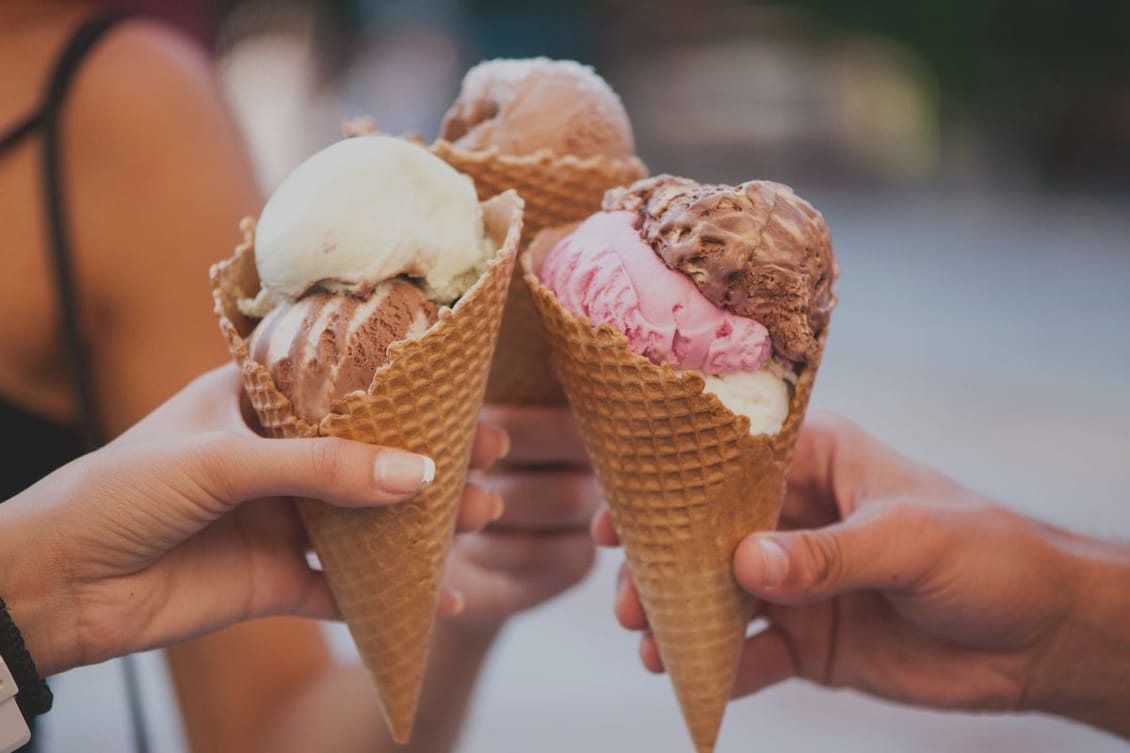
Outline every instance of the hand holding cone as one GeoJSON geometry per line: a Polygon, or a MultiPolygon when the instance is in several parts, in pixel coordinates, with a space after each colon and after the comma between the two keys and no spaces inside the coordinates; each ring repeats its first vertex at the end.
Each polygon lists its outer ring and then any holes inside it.
{"type": "Polygon", "coordinates": [[[213,266],[211,276],[215,312],[236,364],[240,366],[246,393],[265,433],[270,437],[336,436],[409,450],[435,459],[435,481],[410,501],[385,508],[358,510],[335,508],[316,500],[299,500],[299,511],[338,605],[375,683],[393,738],[405,743],[411,734],[432,629],[444,562],[454,531],[457,510],[467,472],[477,419],[521,233],[523,202],[510,190],[482,204],[483,227],[495,250],[478,279],[419,338],[402,340],[387,347],[387,361],[375,371],[367,388],[348,394],[315,422],[303,419],[265,366],[251,357],[248,340],[257,322],[242,312],[240,302],[255,298],[261,284],[256,268],[254,223],[244,222],[244,240],[232,257],[213,266]]]}
{"type": "MultiPolygon", "coordinates": [[[[647,615],[694,744],[700,753],[712,752],[729,697],[753,604],[733,579],[731,561],[737,543],[751,532],[775,528],[785,490],[785,476],[819,366],[827,331],[825,317],[792,386],[786,418],[776,432],[751,434],[749,417],[737,413],[708,391],[702,373],[677,372],[666,362],[658,363],[633,351],[633,344],[620,328],[575,314],[542,282],[541,264],[550,251],[580,234],[576,224],[539,232],[519,263],[543,321],[554,362],[580,429],[647,615]]],[[[769,218],[764,222],[759,243],[789,242],[789,234],[769,218]]],[[[837,275],[833,258],[829,278],[837,275]]]]}
{"type": "MultiPolygon", "coordinates": [[[[402,140],[467,183],[452,182],[415,155],[418,184],[431,185],[417,216],[399,225],[420,229],[419,254],[401,259],[391,250],[406,247],[385,222],[374,227],[341,214],[373,192],[390,207],[399,199],[396,181],[371,182],[393,164],[338,160],[354,181],[334,194],[318,187],[318,172],[275,218],[319,208],[342,237],[271,227],[270,242],[300,260],[283,298],[292,299],[328,279],[332,295],[371,297],[391,278],[416,277],[406,296],[432,299],[416,306],[426,326],[403,330],[380,356],[370,381],[311,414],[286,381],[248,343],[259,319],[281,300],[261,274],[254,221],[245,221],[243,245],[211,270],[215,311],[263,431],[271,437],[337,436],[406,449],[435,459],[436,481],[408,503],[367,511],[338,509],[314,500],[299,500],[300,513],[339,606],[373,679],[395,740],[411,737],[439,588],[482,401],[526,405],[568,402],[576,417],[694,744],[700,753],[714,749],[753,605],[730,573],[736,543],[753,531],[775,528],[785,489],[785,475],[821,360],[838,272],[823,217],[786,187],[756,180],[738,187],[704,186],[671,175],[642,180],[648,170],[634,154],[627,116],[610,88],[600,106],[581,97],[580,122],[589,124],[598,109],[606,119],[602,142],[579,147],[568,139],[577,129],[529,127],[530,112],[508,109],[506,89],[519,79],[510,72],[500,90],[487,77],[468,88],[448,113],[443,136],[428,146],[419,138],[402,140]],[[637,256],[616,271],[620,294],[580,292],[605,297],[604,319],[559,297],[557,288],[540,276],[542,260],[599,215],[639,216],[629,228],[637,256]],[[488,240],[489,261],[465,233],[471,216],[488,240]],[[361,278],[333,276],[353,268],[342,257],[370,267],[361,278]],[[665,308],[663,296],[678,288],[677,303],[665,308]],[[390,248],[388,260],[373,250],[370,241],[390,248]],[[304,250],[322,237],[320,255],[304,250]],[[315,270],[338,263],[333,275],[315,270]]],[[[353,141],[377,136],[370,122],[344,124],[353,141]]],[[[318,336],[345,350],[349,335],[318,336]]],[[[543,114],[564,116],[560,106],[545,106],[543,114]]],[[[565,81],[565,104],[578,84],[565,81]]],[[[533,67],[543,73],[550,62],[537,58],[533,67]]]]}

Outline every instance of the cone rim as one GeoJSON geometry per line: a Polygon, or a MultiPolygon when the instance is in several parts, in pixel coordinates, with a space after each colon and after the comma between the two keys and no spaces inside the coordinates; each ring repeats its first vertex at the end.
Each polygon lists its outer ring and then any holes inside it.
{"type": "Polygon", "coordinates": [[[764,439],[776,445],[787,439],[791,432],[784,431],[791,421],[801,421],[806,411],[813,381],[821,363],[828,330],[827,323],[818,336],[818,348],[815,356],[807,361],[797,373],[797,383],[793,386],[788,414],[782,427],[772,434],[750,435],[750,419],[729,409],[716,394],[706,389],[705,379],[700,372],[692,370],[679,372],[666,362],[657,363],[631,350],[629,341],[625,333],[609,323],[594,324],[588,317],[575,314],[563,306],[552,291],[543,284],[534,270],[534,252],[539,240],[580,223],[569,223],[565,225],[543,228],[537,232],[514,261],[521,267],[523,279],[535,293],[539,291],[556,305],[566,321],[582,324],[592,329],[596,338],[604,338],[622,347],[636,365],[644,369],[657,370],[663,380],[684,383],[715,410],[729,415],[750,439],[764,439]],[[800,383],[802,379],[810,382],[803,398],[805,405],[797,405],[801,395],[800,383]]]}
{"type": "Polygon", "coordinates": [[[254,252],[256,218],[249,216],[242,219],[240,225],[244,237],[231,256],[210,266],[209,275],[212,288],[214,313],[220,318],[220,325],[234,352],[235,359],[242,370],[251,372],[272,385],[286,406],[298,429],[304,434],[323,433],[326,424],[347,419],[347,406],[380,390],[383,377],[397,360],[408,356],[415,350],[429,347],[432,341],[444,338],[453,318],[477,296],[492,269],[507,262],[511,256],[516,264],[521,239],[525,201],[515,189],[508,189],[479,203],[484,210],[509,203],[506,231],[499,239],[498,247],[476,280],[453,305],[440,307],[436,320],[420,337],[405,338],[392,342],[387,349],[387,359],[374,373],[368,387],[348,393],[337,400],[317,422],[312,423],[297,415],[289,398],[278,389],[268,369],[251,357],[248,337],[231,318],[221,296],[220,280],[241,255],[254,252]]]}
{"type": "MultiPolygon", "coordinates": [[[[234,302],[260,286],[253,261],[254,219],[247,218],[240,225],[244,239],[228,258],[211,265],[209,273],[212,287],[213,305],[230,352],[241,371],[244,389],[269,396],[272,415],[270,436],[332,436],[354,421],[355,408],[366,408],[366,403],[380,401],[385,368],[376,370],[368,389],[355,391],[335,404],[346,412],[330,411],[313,424],[296,416],[291,402],[278,388],[268,369],[251,357],[245,333],[250,333],[259,321],[240,312],[234,302]]],[[[444,307],[444,315],[419,337],[401,341],[401,347],[388,351],[386,366],[391,369],[394,364],[408,370],[415,355],[442,352],[449,338],[490,323],[482,318],[484,314],[500,316],[522,234],[525,203],[516,190],[506,190],[480,203],[486,212],[484,232],[498,243],[494,255],[487,261],[484,271],[452,307],[444,307]]],[[[413,693],[411,711],[391,712],[386,691],[380,682],[375,682],[381,709],[394,738],[402,742],[408,740],[416,721],[420,690],[418,684],[413,693]]],[[[444,434],[448,437],[461,437],[459,446],[444,453],[465,453],[454,465],[464,469],[473,444],[473,425],[444,434]]],[[[450,501],[452,505],[445,548],[450,545],[450,535],[454,528],[459,495],[446,493],[435,501],[450,501]]],[[[364,511],[337,509],[334,514],[390,513],[416,504],[412,500],[399,506],[364,511]]],[[[475,363],[485,370],[493,350],[487,351],[474,350],[475,363]]],[[[376,674],[364,652],[361,657],[376,681],[376,674]]],[[[327,570],[335,600],[341,597],[327,570]]],[[[429,626],[434,624],[434,609],[429,609],[429,626]]],[[[426,373],[420,376],[423,382],[435,384],[426,373]]],[[[301,515],[304,527],[311,526],[305,514],[301,515]]],[[[458,454],[443,454],[444,458],[457,458],[458,454]]],[[[311,503],[326,504],[312,498],[311,503]]],[[[427,448],[411,448],[426,452],[427,448]]]]}
{"type": "Polygon", "coordinates": [[[555,169],[566,166],[581,171],[594,171],[609,174],[622,173],[630,171],[637,174],[642,178],[649,174],[648,166],[636,155],[629,157],[610,157],[598,154],[582,157],[572,154],[559,154],[545,147],[524,155],[517,155],[501,152],[497,145],[484,149],[467,149],[441,137],[435,139],[429,146],[429,150],[438,155],[445,152],[470,162],[493,162],[510,167],[520,168],[542,165],[552,165],[555,169]]]}

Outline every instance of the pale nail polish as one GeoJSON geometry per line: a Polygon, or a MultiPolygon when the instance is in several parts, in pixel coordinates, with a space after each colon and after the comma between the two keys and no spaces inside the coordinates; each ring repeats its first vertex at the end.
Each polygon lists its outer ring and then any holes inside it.
{"type": "Polygon", "coordinates": [[[430,457],[397,450],[383,450],[377,456],[374,468],[374,474],[377,485],[385,491],[394,494],[409,494],[432,483],[435,477],[435,463],[430,457]]]}

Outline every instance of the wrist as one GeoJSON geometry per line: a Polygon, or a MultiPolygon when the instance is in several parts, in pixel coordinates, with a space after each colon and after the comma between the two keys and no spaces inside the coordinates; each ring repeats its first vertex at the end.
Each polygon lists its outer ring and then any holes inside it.
{"type": "Polygon", "coordinates": [[[1055,543],[1063,558],[1064,566],[1072,571],[1071,586],[1075,594],[1075,603],[1071,614],[1043,656],[1033,682],[1029,708],[1073,719],[1130,738],[1130,666],[1130,601],[1130,547],[1062,533],[1055,543]]]}
{"type": "Polygon", "coordinates": [[[27,530],[27,522],[15,511],[13,502],[8,502],[0,510],[0,599],[4,600],[10,620],[18,630],[28,653],[39,674],[44,678],[75,665],[66,657],[72,653],[63,649],[61,638],[75,635],[63,607],[66,590],[60,584],[50,582],[53,567],[43,564],[52,558],[43,556],[44,536],[31,535],[27,530]]]}

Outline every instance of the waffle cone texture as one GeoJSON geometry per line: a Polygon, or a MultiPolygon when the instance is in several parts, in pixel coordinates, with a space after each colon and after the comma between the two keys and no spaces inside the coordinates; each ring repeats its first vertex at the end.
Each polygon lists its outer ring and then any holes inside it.
{"type": "Polygon", "coordinates": [[[247,339],[256,322],[240,314],[236,301],[253,296],[260,287],[254,260],[253,222],[244,221],[244,240],[231,258],[213,265],[210,272],[215,313],[241,375],[245,391],[268,437],[334,436],[426,454],[436,461],[435,481],[407,502],[370,510],[342,509],[314,499],[297,500],[299,512],[338,606],[376,686],[390,730],[397,742],[406,742],[411,736],[435,613],[443,567],[453,534],[487,376],[521,236],[523,200],[511,190],[482,203],[486,230],[499,249],[478,281],[420,338],[391,344],[386,364],[377,370],[369,388],[348,395],[314,425],[296,416],[288,399],[278,390],[267,370],[250,357],[247,339]]]}
{"type": "MultiPolygon", "coordinates": [[[[547,250],[573,227],[540,232],[519,262],[544,324],[553,359],[622,544],[646,614],[694,745],[699,753],[713,751],[734,680],[753,606],[750,596],[738,587],[732,573],[732,557],[738,543],[748,534],[775,528],[785,492],[785,477],[819,365],[819,355],[800,371],[786,422],[776,435],[749,436],[749,419],[732,413],[713,395],[705,392],[702,376],[677,372],[631,352],[626,336],[606,324],[597,327],[564,309],[532,271],[547,250]]],[[[826,332],[820,335],[821,352],[826,332]]]]}
{"type": "MultiPolygon", "coordinates": [[[[542,229],[582,220],[600,209],[604,193],[610,188],[629,184],[647,175],[647,167],[638,159],[611,159],[599,156],[580,158],[571,155],[557,156],[548,151],[522,156],[500,154],[497,150],[467,151],[441,139],[430,145],[431,152],[474,180],[480,200],[509,189],[516,189],[525,202],[524,237],[527,241],[542,229]]],[[[516,264],[487,387],[486,402],[519,405],[563,405],[566,397],[552,369],[543,327],[528,288],[516,264]]]]}

